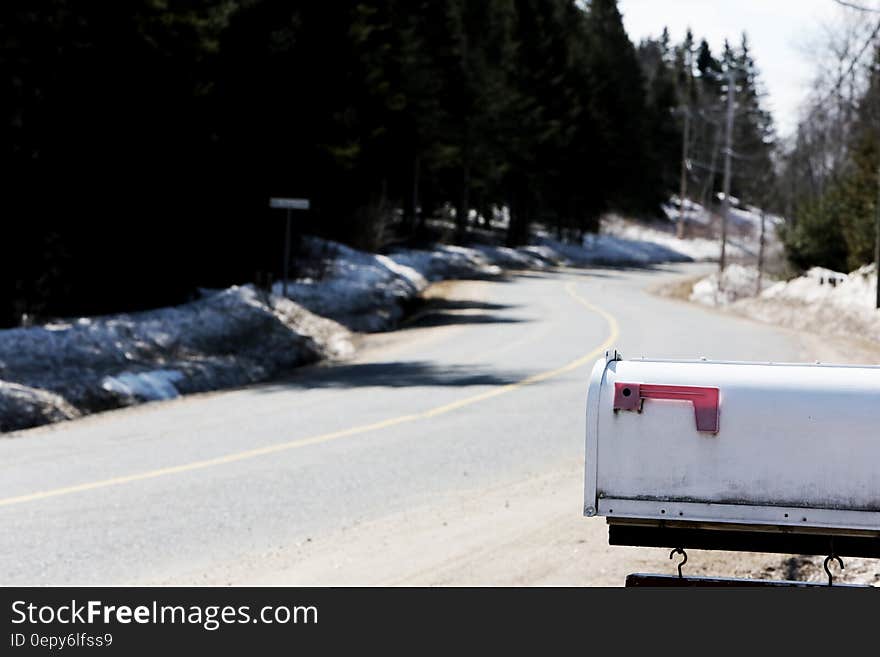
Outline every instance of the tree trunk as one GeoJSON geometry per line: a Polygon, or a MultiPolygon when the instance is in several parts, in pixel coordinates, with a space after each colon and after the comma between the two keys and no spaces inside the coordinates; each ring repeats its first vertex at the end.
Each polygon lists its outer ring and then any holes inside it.
{"type": "Polygon", "coordinates": [[[470,208],[469,190],[470,184],[470,163],[467,157],[462,167],[462,187],[458,205],[456,209],[456,242],[462,243],[466,238],[470,208]]]}
{"type": "Polygon", "coordinates": [[[506,246],[511,247],[521,246],[527,242],[530,220],[528,213],[528,209],[517,191],[514,191],[509,206],[509,222],[506,240],[506,246]]]}
{"type": "Polygon", "coordinates": [[[411,183],[411,193],[404,196],[403,219],[405,230],[410,237],[416,232],[418,222],[420,161],[420,156],[415,154],[413,160],[411,183]]]}

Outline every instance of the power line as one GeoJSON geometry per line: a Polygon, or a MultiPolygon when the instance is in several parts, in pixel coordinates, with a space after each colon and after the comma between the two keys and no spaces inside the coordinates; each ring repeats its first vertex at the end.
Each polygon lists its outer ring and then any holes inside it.
{"type": "Polygon", "coordinates": [[[723,186],[724,197],[722,202],[721,243],[719,265],[719,290],[721,289],[726,262],[727,224],[730,209],[730,200],[732,165],[731,158],[733,151],[733,133],[735,117],[735,106],[736,84],[733,69],[728,68],[727,114],[725,136],[723,186]]]}
{"type": "Polygon", "coordinates": [[[869,13],[880,13],[880,10],[872,8],[870,8],[843,0],[834,0],[837,4],[849,8],[854,9],[858,11],[869,13]]]}
{"type": "Polygon", "coordinates": [[[765,159],[765,155],[760,154],[760,153],[752,155],[742,153],[732,150],[730,154],[733,159],[743,161],[759,161],[765,159]]]}

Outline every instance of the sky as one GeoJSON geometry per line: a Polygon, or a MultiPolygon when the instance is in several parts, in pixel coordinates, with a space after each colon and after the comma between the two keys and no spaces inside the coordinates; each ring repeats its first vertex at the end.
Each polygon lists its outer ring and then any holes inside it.
{"type": "Polygon", "coordinates": [[[833,0],[619,0],[618,4],[630,39],[637,45],[643,37],[659,35],[665,25],[669,28],[673,42],[681,42],[687,28],[691,27],[697,41],[702,37],[706,38],[714,54],[720,54],[725,38],[738,45],[742,31],[748,33],[753,56],[760,71],[768,95],[766,104],[773,114],[779,136],[789,136],[796,127],[799,107],[810,87],[816,67],[815,59],[810,56],[809,44],[821,36],[823,24],[839,15],[840,9],[833,0]]]}

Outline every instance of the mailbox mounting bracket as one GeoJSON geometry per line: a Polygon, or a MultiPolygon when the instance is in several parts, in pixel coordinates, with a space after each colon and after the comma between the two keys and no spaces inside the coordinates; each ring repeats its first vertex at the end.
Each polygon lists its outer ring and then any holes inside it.
{"type": "Polygon", "coordinates": [[[605,351],[605,358],[606,364],[612,362],[619,361],[623,359],[621,354],[615,349],[611,350],[605,351]]]}
{"type": "Polygon", "coordinates": [[[827,555],[831,549],[838,556],[878,559],[880,555],[880,536],[867,532],[859,534],[839,535],[832,530],[822,533],[809,533],[790,530],[769,531],[760,528],[729,530],[710,528],[701,523],[667,522],[648,523],[623,519],[609,519],[609,546],[680,547],[687,549],[714,550],[813,555],[827,555]]]}

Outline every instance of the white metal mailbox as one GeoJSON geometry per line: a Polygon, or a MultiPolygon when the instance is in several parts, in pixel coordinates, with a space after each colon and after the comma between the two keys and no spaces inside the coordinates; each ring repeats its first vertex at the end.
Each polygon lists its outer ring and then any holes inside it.
{"type": "Polygon", "coordinates": [[[612,544],[671,546],[865,556],[880,556],[880,367],[724,362],[713,361],[623,360],[614,351],[594,366],[588,392],[585,464],[585,515],[607,517],[612,544]]]}

